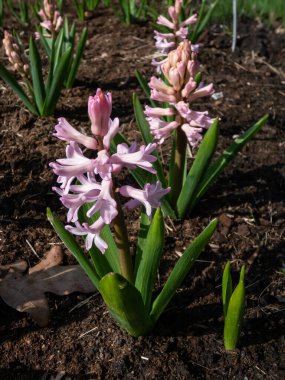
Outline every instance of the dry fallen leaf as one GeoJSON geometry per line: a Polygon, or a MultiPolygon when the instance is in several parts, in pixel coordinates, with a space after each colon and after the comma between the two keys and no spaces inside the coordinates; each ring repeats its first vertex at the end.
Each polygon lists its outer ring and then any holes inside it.
{"type": "Polygon", "coordinates": [[[60,246],[54,246],[51,250],[47,252],[45,259],[29,270],[27,274],[23,272],[23,261],[19,267],[18,263],[0,267],[1,272],[6,273],[5,277],[0,278],[0,295],[5,303],[21,312],[26,312],[31,315],[38,325],[42,326],[46,326],[48,322],[50,313],[48,304],[45,293],[50,292],[59,295],[67,295],[73,292],[77,292],[90,293],[95,291],[94,286],[79,265],[71,265],[63,266],[58,264],[62,261],[63,254],[60,246]]]}

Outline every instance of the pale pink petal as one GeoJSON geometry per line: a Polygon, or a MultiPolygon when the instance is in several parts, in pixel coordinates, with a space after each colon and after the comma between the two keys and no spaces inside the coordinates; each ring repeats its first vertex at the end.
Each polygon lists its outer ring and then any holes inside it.
{"type": "Polygon", "coordinates": [[[112,140],[116,135],[119,131],[119,119],[117,118],[115,118],[112,122],[110,118],[110,122],[109,127],[107,134],[104,136],[103,141],[103,145],[106,150],[109,150],[110,148],[111,142],[112,140]]]}
{"type": "Polygon", "coordinates": [[[165,17],[161,15],[160,15],[157,20],[157,24],[165,26],[170,29],[175,29],[175,25],[165,17]]]}
{"type": "Polygon", "coordinates": [[[55,127],[56,133],[52,134],[62,140],[64,140],[70,142],[72,141],[81,144],[90,149],[96,149],[97,145],[96,141],[94,138],[86,136],[78,131],[69,124],[65,118],[58,118],[58,123],[55,127]]]}

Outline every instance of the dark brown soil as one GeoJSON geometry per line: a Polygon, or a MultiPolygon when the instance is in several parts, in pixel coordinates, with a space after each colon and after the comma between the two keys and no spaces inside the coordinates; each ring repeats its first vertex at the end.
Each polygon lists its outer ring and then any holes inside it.
{"type": "MultiPolygon", "coordinates": [[[[231,141],[233,136],[243,131],[266,113],[270,114],[269,122],[251,143],[247,145],[200,203],[192,216],[181,223],[176,222],[166,239],[165,255],[161,268],[161,283],[182,250],[206,225],[211,218],[217,217],[221,220],[218,231],[150,336],[133,339],[119,329],[111,319],[99,295],[95,294],[84,306],[71,310],[89,296],[78,294],[66,297],[48,296],[52,314],[49,327],[39,328],[24,314],[18,313],[0,300],[0,378],[5,379],[244,379],[281,379],[285,377],[284,344],[284,275],[279,271],[284,263],[284,236],[285,218],[284,195],[285,100],[284,31],[274,31],[254,22],[243,20],[240,25],[237,51],[232,55],[230,35],[217,26],[211,27],[202,39],[203,47],[200,59],[204,66],[204,78],[209,82],[213,81],[217,92],[224,92],[221,100],[208,100],[202,106],[221,118],[220,152],[231,141]],[[227,260],[233,260],[234,280],[243,262],[247,266],[247,305],[245,322],[238,349],[231,353],[225,352],[222,339],[223,323],[221,301],[221,272],[227,260]]],[[[145,99],[135,79],[134,70],[138,69],[149,77],[151,73],[150,56],[154,51],[152,25],[142,24],[128,27],[119,22],[109,10],[99,9],[94,18],[87,21],[89,32],[88,46],[74,88],[63,92],[54,117],[40,119],[28,113],[2,81],[0,87],[1,95],[0,224],[0,259],[1,265],[25,258],[31,266],[39,261],[28,245],[32,245],[40,258],[52,244],[60,242],[46,219],[45,211],[48,206],[59,214],[65,215],[56,195],[50,191],[55,179],[47,163],[63,155],[64,145],[51,135],[58,116],[65,116],[74,127],[87,131],[89,127],[87,108],[88,95],[94,95],[97,87],[112,91],[114,100],[113,115],[119,117],[129,139],[139,139],[135,127],[131,99],[133,91],[145,99]]],[[[75,262],[67,251],[66,262],[75,262]]],[[[136,231],[130,228],[130,235],[135,238],[136,231]]]]}

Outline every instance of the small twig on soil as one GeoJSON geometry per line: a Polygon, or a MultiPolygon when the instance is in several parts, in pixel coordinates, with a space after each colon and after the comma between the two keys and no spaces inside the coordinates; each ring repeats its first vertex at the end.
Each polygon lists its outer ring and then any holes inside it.
{"type": "Polygon", "coordinates": [[[265,375],[266,375],[266,372],[265,372],[257,366],[254,367],[261,372],[265,375]]]}
{"type": "Polygon", "coordinates": [[[41,259],[33,247],[27,239],[26,238],[26,242],[32,251],[39,260],[41,260],[41,259]]]}
{"type": "Polygon", "coordinates": [[[97,325],[96,327],[95,327],[84,333],[79,336],[78,339],[80,339],[86,335],[98,329],[97,325]]]}
{"type": "Polygon", "coordinates": [[[86,304],[94,297],[99,295],[99,293],[95,293],[97,294],[94,294],[86,299],[77,304],[72,308],[69,310],[69,314],[70,313],[76,309],[80,308],[84,306],[86,304]]]}
{"type": "Polygon", "coordinates": [[[217,371],[222,369],[222,367],[214,368],[210,368],[202,365],[192,360],[188,360],[193,364],[196,365],[210,371],[217,371]]]}

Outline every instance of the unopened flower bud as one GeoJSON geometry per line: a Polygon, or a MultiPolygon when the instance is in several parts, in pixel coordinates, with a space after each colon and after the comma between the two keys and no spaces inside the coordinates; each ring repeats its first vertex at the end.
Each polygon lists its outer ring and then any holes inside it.
{"type": "Polygon", "coordinates": [[[90,96],[88,102],[88,109],[89,117],[92,123],[91,128],[92,132],[95,136],[99,136],[104,137],[108,133],[109,127],[109,122],[112,109],[112,97],[111,93],[104,93],[101,89],[97,89],[95,97],[90,96]]]}

